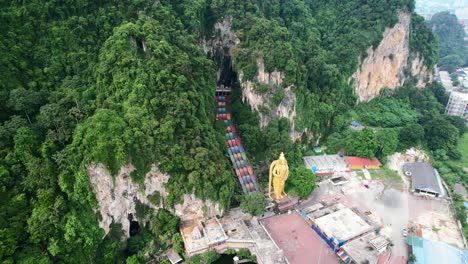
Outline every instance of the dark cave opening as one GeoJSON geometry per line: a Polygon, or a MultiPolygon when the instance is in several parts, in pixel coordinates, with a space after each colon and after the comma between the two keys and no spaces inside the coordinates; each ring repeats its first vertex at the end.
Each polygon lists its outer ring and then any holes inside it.
{"type": "Polygon", "coordinates": [[[219,69],[219,74],[217,82],[217,86],[222,86],[234,88],[234,86],[237,82],[237,74],[233,68],[231,56],[229,55],[223,55],[221,61],[218,65],[219,69]]]}
{"type": "Polygon", "coordinates": [[[140,228],[139,223],[136,221],[134,221],[132,213],[128,215],[128,219],[130,222],[130,227],[129,231],[130,237],[134,236],[139,233],[140,228]]]}

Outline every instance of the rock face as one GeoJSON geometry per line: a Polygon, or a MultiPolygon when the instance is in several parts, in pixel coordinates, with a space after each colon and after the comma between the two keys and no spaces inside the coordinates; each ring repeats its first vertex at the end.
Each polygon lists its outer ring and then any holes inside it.
{"type": "MultiPolygon", "coordinates": [[[[93,164],[86,167],[90,178],[91,187],[99,204],[99,210],[102,218],[98,225],[105,230],[106,234],[110,231],[109,227],[111,223],[121,223],[125,235],[129,238],[130,224],[129,215],[135,222],[136,218],[136,203],[137,201],[156,210],[164,207],[163,201],[167,195],[165,184],[169,179],[169,175],[161,172],[156,165],[152,165],[151,170],[147,173],[142,187],[132,181],[130,174],[135,170],[134,166],[130,164],[122,167],[114,179],[102,164],[93,164]],[[160,204],[156,205],[149,201],[147,197],[159,191],[161,198],[160,204]]],[[[184,221],[190,221],[223,214],[219,204],[209,201],[203,201],[191,195],[185,195],[184,200],[182,204],[175,205],[174,209],[166,208],[184,221]]]]}
{"type": "Polygon", "coordinates": [[[184,200],[182,204],[175,204],[173,212],[174,210],[175,215],[179,217],[182,221],[186,222],[218,216],[223,216],[223,211],[219,204],[209,200],[203,201],[197,198],[192,194],[191,195],[185,194],[183,198],[184,200]]]}
{"type": "Polygon", "coordinates": [[[144,190],[140,190],[140,186],[132,182],[130,174],[135,168],[131,165],[123,166],[120,170],[114,181],[111,175],[102,164],[88,166],[87,170],[90,177],[91,187],[94,192],[99,205],[99,208],[102,218],[98,225],[105,230],[107,235],[109,231],[109,227],[112,222],[122,224],[122,228],[125,234],[129,236],[130,223],[129,216],[132,215],[136,220],[136,212],[135,199],[146,205],[156,210],[162,207],[162,202],[158,205],[154,205],[147,199],[147,195],[150,195],[157,191],[164,197],[166,196],[164,185],[170,177],[166,174],[161,173],[157,167],[153,166],[150,172],[146,175],[144,183],[144,190]]]}
{"type": "Polygon", "coordinates": [[[383,39],[375,51],[372,46],[367,49],[367,57],[363,60],[359,57],[359,65],[358,69],[350,79],[354,79],[355,88],[359,97],[359,101],[367,101],[377,96],[382,88],[386,87],[393,89],[401,86],[406,79],[405,72],[410,67],[411,74],[418,79],[418,87],[424,87],[426,82],[432,78],[432,74],[427,68],[418,54],[410,54],[409,41],[411,14],[406,12],[398,12],[399,22],[392,28],[387,28],[383,34],[383,39]],[[410,56],[414,58],[410,65],[409,60],[410,56]]]}
{"type": "MultiPolygon", "coordinates": [[[[257,75],[253,81],[248,80],[244,80],[244,74],[240,71],[238,77],[242,90],[242,97],[243,101],[249,104],[252,110],[258,112],[260,116],[260,127],[265,127],[272,118],[288,118],[291,125],[290,136],[294,139],[300,138],[301,134],[296,132],[294,128],[294,124],[296,96],[290,86],[285,88],[282,99],[279,105],[273,105],[272,100],[273,96],[278,89],[283,89],[281,86],[285,77],[283,72],[275,70],[270,73],[265,71],[263,58],[259,57],[257,61],[258,70],[257,75]],[[255,91],[255,85],[267,85],[271,87],[270,91],[265,94],[260,94],[255,91]]],[[[232,17],[227,16],[224,20],[219,22],[214,25],[214,37],[203,41],[203,50],[214,60],[217,68],[217,75],[218,85],[231,86],[234,76],[231,58],[232,52],[240,42],[236,35],[231,30],[232,17]]]]}
{"type": "Polygon", "coordinates": [[[242,92],[242,100],[250,105],[252,111],[258,112],[260,117],[260,127],[262,128],[266,127],[271,119],[276,118],[287,118],[290,122],[290,137],[295,140],[301,135],[295,131],[294,120],[296,113],[296,96],[291,86],[284,88],[281,86],[285,77],[283,72],[277,71],[276,69],[270,73],[265,71],[265,68],[263,58],[257,58],[257,74],[253,81],[245,80],[242,71],[239,75],[239,80],[241,84],[242,92]],[[272,102],[274,96],[278,89],[283,89],[283,96],[281,102],[277,105],[272,102]],[[254,88],[259,85],[265,85],[269,87],[269,91],[263,94],[258,93],[254,88]]]}
{"type": "Polygon", "coordinates": [[[217,77],[218,85],[222,84],[226,86],[230,86],[233,77],[232,74],[232,69],[231,52],[234,47],[239,44],[240,41],[231,29],[232,17],[226,16],[223,21],[215,23],[214,28],[214,33],[215,37],[204,40],[203,45],[203,49],[208,56],[213,59],[215,63],[217,71],[217,77]]]}
{"type": "Polygon", "coordinates": [[[411,72],[412,76],[417,78],[417,87],[421,88],[425,87],[427,83],[431,83],[434,79],[433,72],[429,70],[425,64],[424,63],[424,58],[422,58],[418,53],[415,58],[412,61],[411,68],[411,72]]]}

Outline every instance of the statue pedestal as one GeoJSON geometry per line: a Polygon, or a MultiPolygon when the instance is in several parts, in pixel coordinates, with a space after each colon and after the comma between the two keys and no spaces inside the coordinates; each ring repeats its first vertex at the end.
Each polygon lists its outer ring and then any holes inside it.
{"type": "Polygon", "coordinates": [[[275,196],[272,192],[271,198],[272,197],[274,204],[275,202],[276,208],[280,211],[284,211],[289,209],[293,209],[296,204],[298,203],[298,199],[297,197],[285,196],[279,200],[277,201],[275,196]]]}

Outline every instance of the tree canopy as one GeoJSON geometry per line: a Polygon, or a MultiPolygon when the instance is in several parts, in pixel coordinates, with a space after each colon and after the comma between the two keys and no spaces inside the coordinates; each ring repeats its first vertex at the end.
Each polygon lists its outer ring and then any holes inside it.
{"type": "Polygon", "coordinates": [[[464,66],[468,65],[468,58],[466,46],[464,39],[465,33],[462,25],[458,22],[458,18],[453,14],[451,14],[447,11],[434,14],[429,22],[429,26],[438,37],[440,43],[439,48],[440,60],[439,65],[442,70],[446,70],[452,73],[458,67],[464,66]]]}
{"type": "MultiPolygon", "coordinates": [[[[86,166],[100,162],[115,176],[123,165],[133,164],[136,169],[131,176],[136,183],[143,184],[145,175],[153,163],[170,176],[164,206],[169,209],[182,200],[183,194],[192,193],[200,199],[217,201],[224,207],[229,206],[235,185],[235,178],[227,163],[219,131],[214,121],[214,95],[217,78],[215,65],[203,50],[203,44],[209,38],[215,37],[214,24],[228,16],[232,17],[232,29],[241,41],[233,53],[234,69],[252,80],[257,70],[256,58],[263,58],[267,70],[279,69],[285,73],[284,87],[293,85],[297,98],[295,125],[298,130],[308,129],[311,136],[329,133],[338,115],[354,107],[356,97],[348,78],[357,68],[358,57],[371,45],[376,46],[381,40],[383,31],[397,23],[397,10],[414,11],[414,0],[387,1],[307,1],[303,0],[283,1],[204,1],[79,0],[75,1],[1,1],[0,6],[0,158],[0,260],[9,263],[94,263],[135,263],[147,261],[147,256],[158,255],[173,241],[181,244],[176,235],[178,220],[167,211],[145,213],[138,233],[124,242],[117,224],[107,236],[99,226],[98,204],[92,191],[86,166]]],[[[292,169],[291,185],[302,197],[313,190],[313,175],[299,166],[303,150],[301,142],[292,143],[289,136],[291,124],[285,119],[275,119],[262,131],[258,126],[258,116],[240,103],[234,103],[233,109],[241,136],[259,165],[275,158],[284,151],[292,169]]],[[[421,112],[427,113],[424,119],[408,110],[405,115],[395,117],[392,108],[403,106],[400,102],[389,103],[384,124],[397,128],[405,120],[418,120],[426,133],[439,133],[428,120],[439,97],[429,96],[427,101],[415,100],[410,104],[421,104],[421,112]]],[[[358,135],[359,142],[369,144],[370,149],[354,146],[356,153],[371,156],[379,149],[379,136],[367,130],[358,135]]],[[[198,262],[216,259],[216,254],[208,253],[198,262]]],[[[454,140],[449,136],[445,145],[436,147],[450,146],[454,140]]],[[[421,39],[431,43],[430,35],[423,34],[421,39]]],[[[455,120],[446,127],[459,127],[459,122],[455,120]]],[[[280,101],[283,93],[277,92],[275,101],[280,101]]],[[[387,145],[381,148],[383,152],[393,148],[387,145]]],[[[161,197],[153,196],[152,202],[159,202],[161,197]]]]}

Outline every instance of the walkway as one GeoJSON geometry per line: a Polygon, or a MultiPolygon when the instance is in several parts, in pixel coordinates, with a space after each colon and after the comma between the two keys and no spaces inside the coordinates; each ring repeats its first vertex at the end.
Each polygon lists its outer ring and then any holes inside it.
{"type": "Polygon", "coordinates": [[[236,127],[233,125],[232,120],[230,104],[231,102],[230,97],[230,93],[226,91],[217,91],[215,99],[216,103],[216,120],[223,121],[226,126],[226,145],[228,149],[228,154],[234,170],[244,193],[256,192],[260,190],[250,162],[247,158],[244,148],[239,137],[236,132],[236,127]]]}

